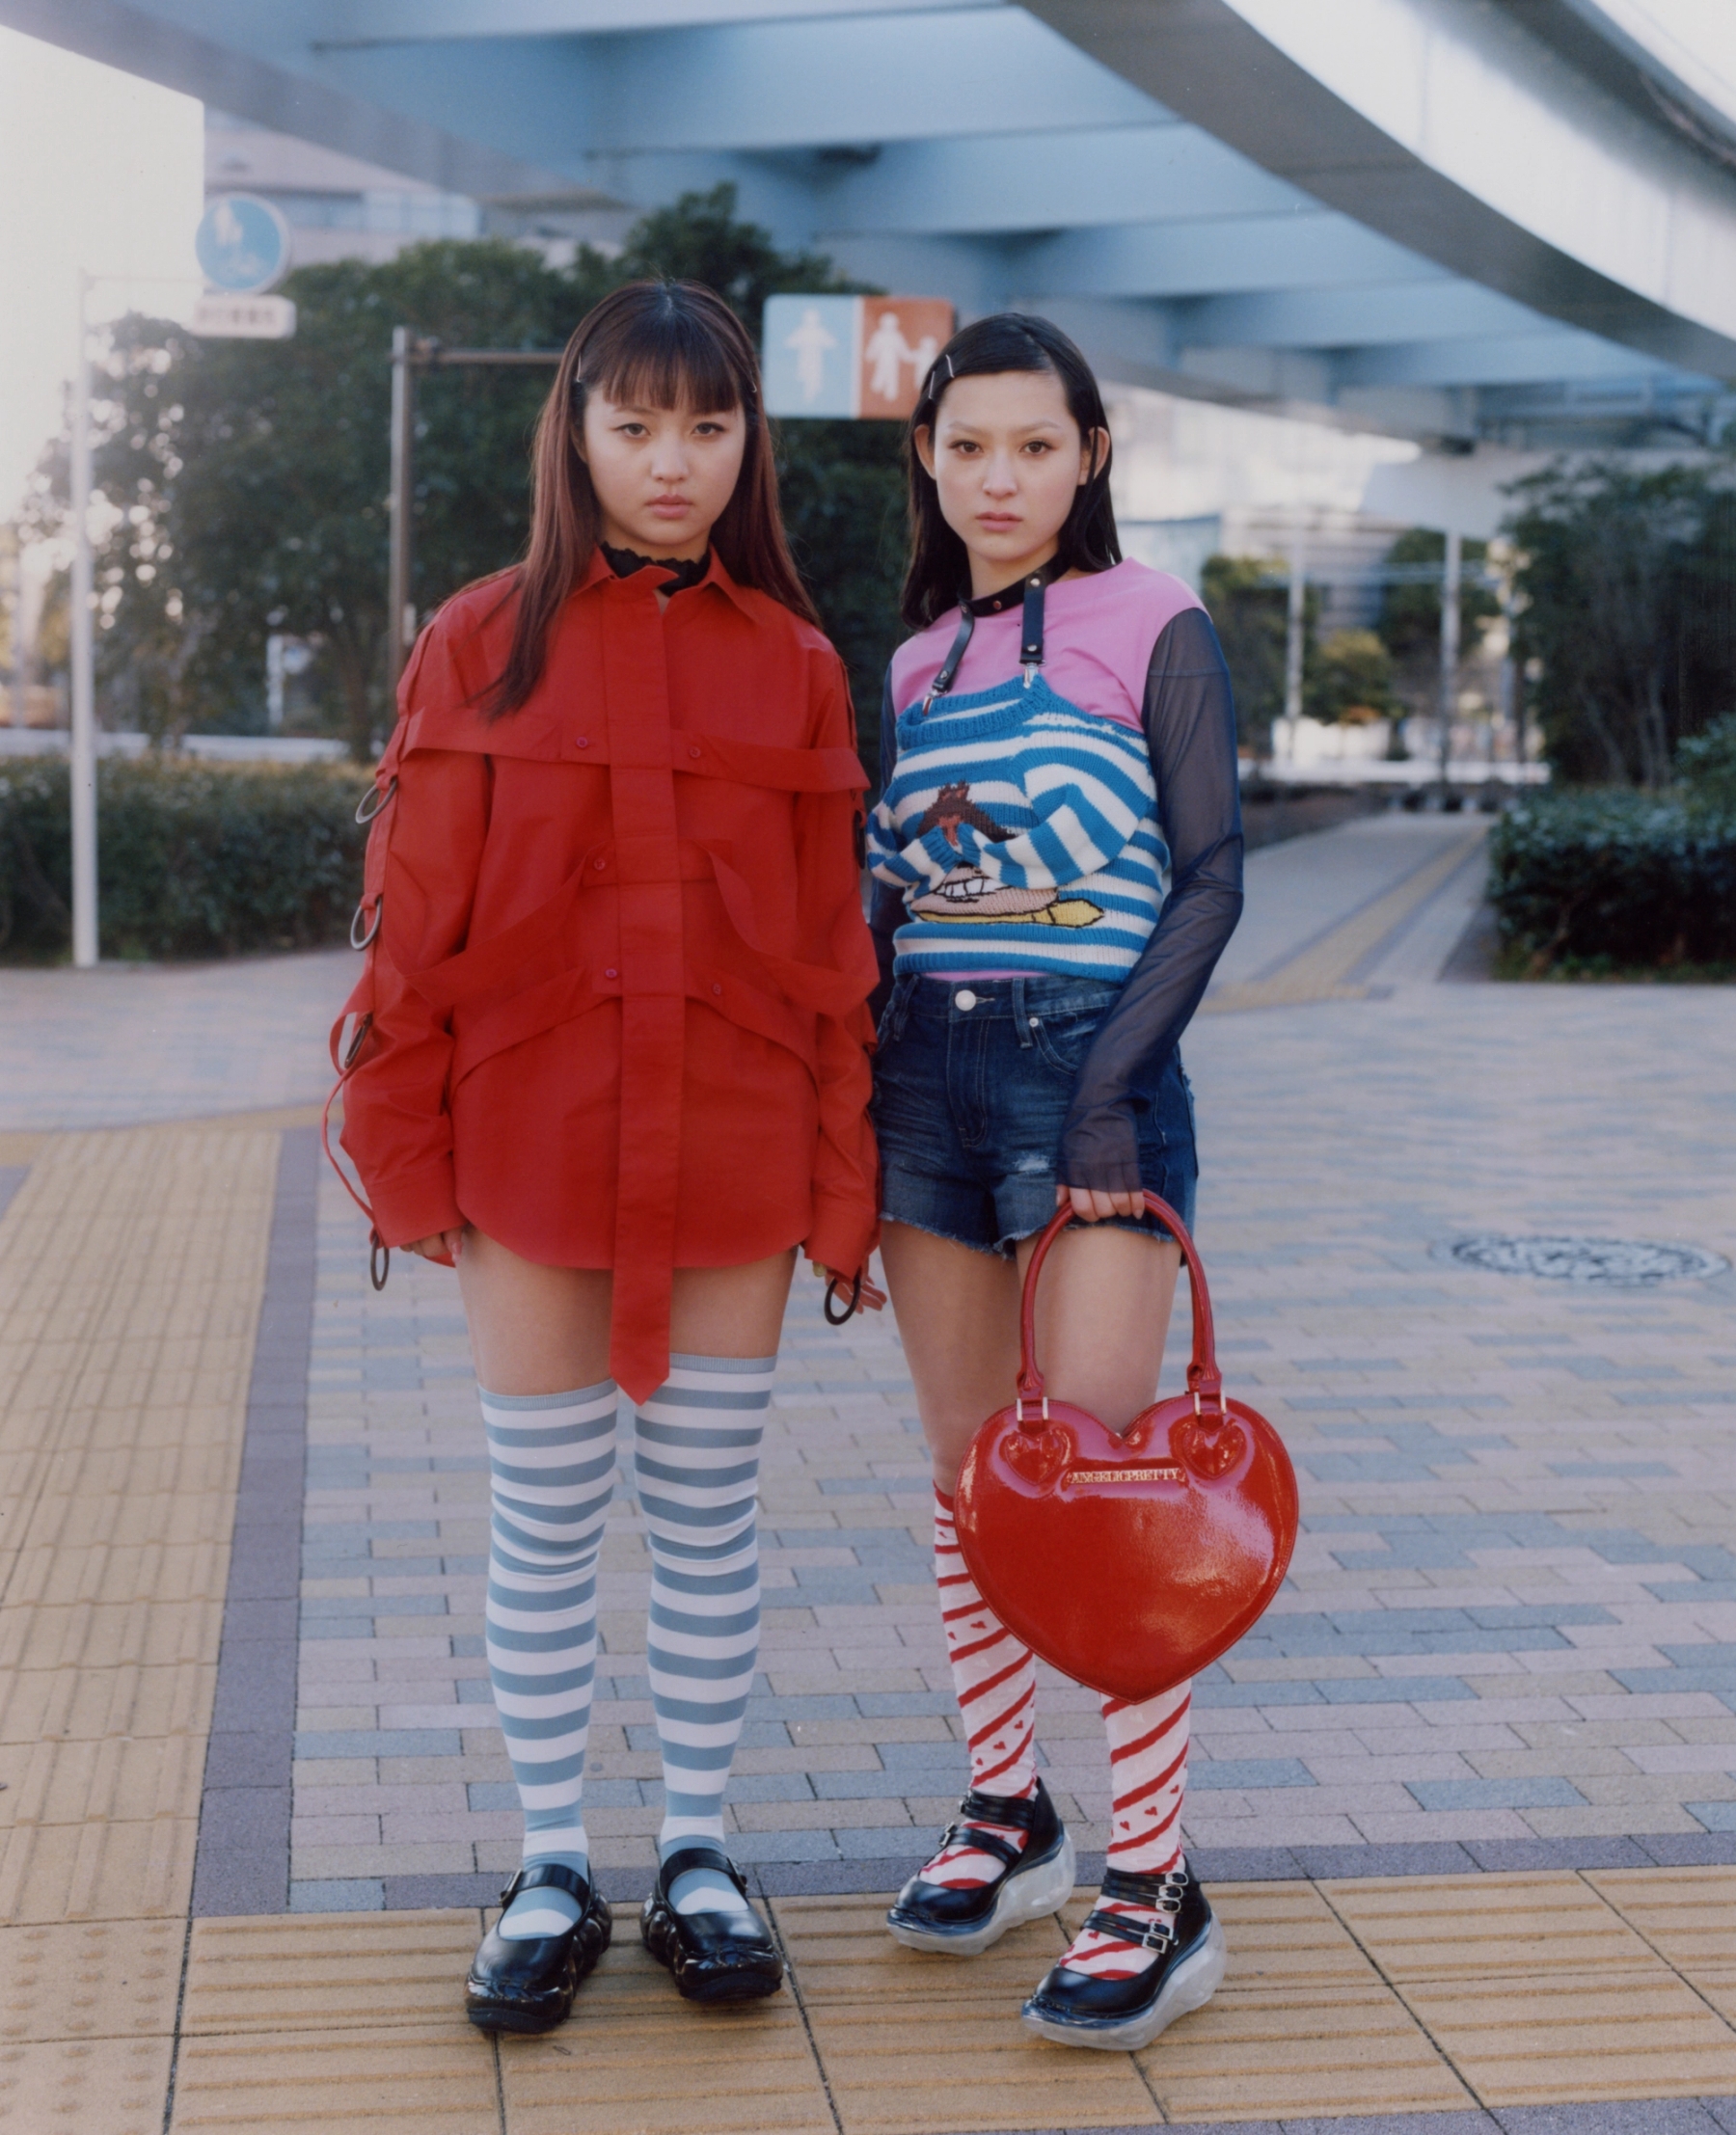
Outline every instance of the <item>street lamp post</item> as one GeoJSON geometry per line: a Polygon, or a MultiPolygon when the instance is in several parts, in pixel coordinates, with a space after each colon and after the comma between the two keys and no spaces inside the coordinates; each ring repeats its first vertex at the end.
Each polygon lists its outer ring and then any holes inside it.
{"type": "Polygon", "coordinates": [[[1462,538],[1458,529],[1448,529],[1445,539],[1440,652],[1439,705],[1440,736],[1439,767],[1443,788],[1448,784],[1452,723],[1456,715],[1460,646],[1460,596],[1462,577],[1462,538]]]}
{"type": "Polygon", "coordinates": [[[76,968],[94,968],[97,961],[97,893],[95,746],[94,689],[94,561],[90,530],[92,463],[87,311],[92,277],[82,269],[78,275],[77,339],[70,478],[74,542],[71,581],[70,651],[71,690],[70,784],[73,961],[76,968]]]}
{"type": "Polygon", "coordinates": [[[399,325],[393,332],[390,459],[387,670],[388,689],[393,697],[416,636],[416,616],[411,597],[416,389],[416,374],[419,369],[450,366],[553,367],[561,361],[561,350],[445,348],[436,338],[418,336],[413,329],[399,325]]]}

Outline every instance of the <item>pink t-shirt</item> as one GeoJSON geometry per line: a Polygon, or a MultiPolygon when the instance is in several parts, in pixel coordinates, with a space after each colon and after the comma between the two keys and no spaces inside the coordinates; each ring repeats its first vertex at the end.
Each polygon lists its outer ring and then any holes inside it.
{"type": "MultiPolygon", "coordinates": [[[[1177,614],[1203,605],[1185,582],[1129,558],[1104,572],[1051,583],[1045,593],[1044,678],[1054,693],[1081,708],[1140,729],[1148,665],[1157,638],[1177,614]]],[[[980,618],[950,693],[956,696],[991,688],[1017,674],[1022,621],[1021,604],[997,615],[980,618]]],[[[891,663],[893,706],[901,714],[922,695],[943,662],[959,625],[956,607],[897,650],[891,663]]]]}

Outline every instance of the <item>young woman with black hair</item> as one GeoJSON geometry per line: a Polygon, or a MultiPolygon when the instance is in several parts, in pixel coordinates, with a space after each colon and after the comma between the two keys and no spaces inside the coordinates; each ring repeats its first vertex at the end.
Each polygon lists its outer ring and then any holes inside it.
{"type": "MultiPolygon", "coordinates": [[[[887,1918],[897,1939],[919,1949],[974,1956],[1017,1923],[1056,1910],[1073,1887],[1073,1847],[1035,1769],[1033,1656],[988,1608],[960,1556],[950,1493],[972,1434],[1015,1396],[1021,1273],[1032,1242],[1060,1205],[1080,1220],[1056,1245],[1039,1299],[1039,1341],[1049,1391],[1123,1430],[1154,1397],[1180,1252],[1142,1209],[1150,1188],[1192,1221],[1196,1168],[1191,1096],[1176,1047],[1241,911],[1241,851],[1234,722],[1227,673],[1209,618],[1182,582],[1122,558],[1109,496],[1110,439],[1099,391],[1079,350],[1048,321],[1005,313],[964,328],[937,358],[910,423],[912,549],[903,611],[917,633],[893,657],[882,714],[882,795],[869,825],[882,986],[874,1111],[882,1167],[882,1255],[935,1468],[936,1571],[945,1635],[969,1748],[971,1786],[933,1857],[907,1885],[887,1918]]],[[[1129,2049],[1210,1997],[1223,1971],[1223,1936],[1180,1850],[1189,1694],[1187,1685],[1140,1706],[1105,1697],[1114,1806],[1099,1905],[1024,2006],[1026,2025],[1064,2043],[1129,2049]]],[[[1117,1567],[1102,1566],[1101,1607],[1116,1608],[1117,1567]]]]}
{"type": "Polygon", "coordinates": [[[723,1848],[722,1799],[755,1669],[760,1616],[756,1520],[759,1445],[797,1246],[848,1281],[866,1264],[877,1225],[867,1049],[875,962],[861,908],[855,838],[863,785],[843,665],[824,636],[784,545],[753,347],[726,305],[699,284],[644,283],[618,289],[584,317],[564,352],[537,436],[532,532],[526,565],[452,598],[423,634],[400,689],[400,722],[379,767],[364,903],[370,964],[351,1002],[343,1139],[370,1197],[378,1242],[457,1267],[475,1353],[493,1479],[486,1622],[488,1669],[526,1818],[523,1863],[469,1972],[468,2013],[481,2028],[536,2033],[560,2021],[609,1938],[610,1914],[594,1890],[581,1803],[595,1653],[597,1562],[615,1474],[617,1388],[631,1397],[637,1487],[653,1564],[647,1662],[665,1789],[658,1872],[640,1932],[690,2000],[737,2000],[774,1991],[783,1966],[723,1848]]]}

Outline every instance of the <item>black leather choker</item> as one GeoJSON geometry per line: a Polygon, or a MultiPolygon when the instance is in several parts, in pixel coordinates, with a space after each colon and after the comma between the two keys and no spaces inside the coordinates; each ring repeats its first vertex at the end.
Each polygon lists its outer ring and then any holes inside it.
{"type": "Polygon", "coordinates": [[[709,548],[698,559],[655,558],[633,551],[601,544],[605,557],[615,577],[626,578],[648,566],[674,574],[673,582],[659,589],[669,595],[692,588],[702,581],[709,570],[711,558],[709,548]]]}
{"type": "Polygon", "coordinates": [[[978,618],[998,614],[1021,604],[1034,581],[1045,588],[1063,575],[1070,566],[1059,553],[1035,572],[1024,576],[992,594],[961,600],[961,607],[978,618]]]}

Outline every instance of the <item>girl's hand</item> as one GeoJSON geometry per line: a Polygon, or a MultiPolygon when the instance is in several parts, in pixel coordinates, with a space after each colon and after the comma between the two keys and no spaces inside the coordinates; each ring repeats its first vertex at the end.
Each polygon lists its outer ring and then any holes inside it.
{"type": "Polygon", "coordinates": [[[452,1230],[433,1234],[406,1245],[399,1250],[421,1257],[435,1264],[455,1268],[461,1250],[463,1233],[462,1230],[452,1230]]]}
{"type": "MultiPolygon", "coordinates": [[[[844,1275],[817,1261],[810,1261],[811,1272],[820,1282],[836,1284],[836,1295],[848,1301],[855,1281],[854,1275],[844,1275]]],[[[859,1295],[855,1308],[856,1312],[883,1310],[887,1297],[864,1273],[859,1295]]]]}
{"type": "Polygon", "coordinates": [[[1114,1216],[1131,1217],[1143,1214],[1145,1205],[1142,1193],[1113,1192],[1074,1186],[1071,1187],[1057,1183],[1056,1207],[1070,1207],[1073,1216],[1082,1222],[1093,1223],[1114,1216]]]}

